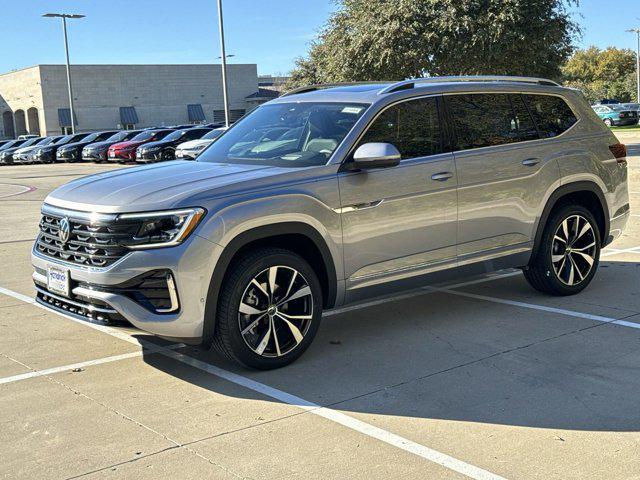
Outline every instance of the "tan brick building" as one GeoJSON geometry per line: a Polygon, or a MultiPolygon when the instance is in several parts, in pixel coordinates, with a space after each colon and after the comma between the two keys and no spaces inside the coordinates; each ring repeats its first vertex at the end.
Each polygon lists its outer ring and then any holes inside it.
{"type": "MultiPolygon", "coordinates": [[[[88,131],[118,128],[139,128],[148,126],[220,121],[224,121],[221,72],[220,65],[71,65],[77,131],[88,131]]],[[[38,65],[0,75],[0,138],[14,137],[26,133],[45,135],[59,134],[70,129],[70,120],[65,65],[38,65]]],[[[229,100],[232,118],[236,118],[255,105],[258,88],[257,66],[253,64],[232,64],[228,67],[229,100]]]]}

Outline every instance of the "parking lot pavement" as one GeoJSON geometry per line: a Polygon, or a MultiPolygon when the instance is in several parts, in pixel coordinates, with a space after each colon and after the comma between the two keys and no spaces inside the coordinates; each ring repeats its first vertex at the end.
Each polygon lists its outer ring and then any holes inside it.
{"type": "MultiPolygon", "coordinates": [[[[196,347],[176,345],[132,329],[98,327],[50,313],[33,304],[29,251],[37,228],[39,205],[51,189],[73,178],[119,167],[77,164],[73,165],[2,167],[0,175],[0,261],[5,266],[0,275],[0,402],[2,414],[0,476],[7,478],[364,478],[563,478],[634,478],[639,470],[640,417],[636,414],[640,385],[640,217],[632,217],[627,233],[603,253],[601,268],[591,287],[571,298],[546,297],[530,289],[520,273],[510,271],[413,292],[327,313],[315,342],[301,359],[285,369],[266,372],[246,371],[196,347]]],[[[640,157],[630,158],[631,209],[640,213],[640,157]]]]}

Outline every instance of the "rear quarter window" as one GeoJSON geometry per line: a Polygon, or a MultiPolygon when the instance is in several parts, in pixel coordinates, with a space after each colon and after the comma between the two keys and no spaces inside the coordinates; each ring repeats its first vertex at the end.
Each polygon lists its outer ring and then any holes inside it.
{"type": "Polygon", "coordinates": [[[558,96],[525,94],[523,97],[529,108],[542,138],[550,138],[558,136],[565,132],[577,122],[577,118],[565,100],[558,96]]]}
{"type": "Polygon", "coordinates": [[[486,93],[488,94],[456,94],[444,96],[455,128],[457,139],[456,150],[467,150],[486,147],[496,146],[535,139],[539,138],[535,126],[527,109],[518,95],[486,93]]]}

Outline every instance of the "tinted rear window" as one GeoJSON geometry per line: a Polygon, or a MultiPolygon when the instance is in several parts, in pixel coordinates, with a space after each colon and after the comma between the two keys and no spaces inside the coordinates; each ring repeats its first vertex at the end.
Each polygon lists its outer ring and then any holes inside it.
{"type": "Polygon", "coordinates": [[[502,94],[469,94],[465,95],[449,95],[445,97],[455,128],[457,139],[457,149],[462,150],[494,146],[528,140],[537,139],[538,135],[529,113],[516,95],[502,94]]]}
{"type": "Polygon", "coordinates": [[[550,138],[555,137],[563,133],[573,126],[578,120],[571,109],[563,99],[557,96],[524,94],[523,96],[536,123],[539,131],[542,138],[550,138]]]}

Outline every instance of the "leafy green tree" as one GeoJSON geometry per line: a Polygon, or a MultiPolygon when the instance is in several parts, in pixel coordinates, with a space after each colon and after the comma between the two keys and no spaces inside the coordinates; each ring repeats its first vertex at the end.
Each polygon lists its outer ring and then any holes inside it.
{"type": "Polygon", "coordinates": [[[579,0],[336,0],[338,7],[312,44],[307,57],[297,59],[290,86],[341,81],[394,80],[435,75],[501,74],[510,75],[530,75],[557,78],[560,73],[560,67],[573,51],[572,42],[580,30],[567,13],[567,6],[577,4],[579,0]]]}
{"type": "Polygon", "coordinates": [[[628,49],[620,49],[609,47],[603,50],[593,46],[583,50],[576,51],[562,68],[563,80],[565,85],[581,89],[585,95],[592,103],[605,98],[615,98],[625,103],[636,99],[636,85],[635,72],[636,64],[635,53],[628,49]]]}

